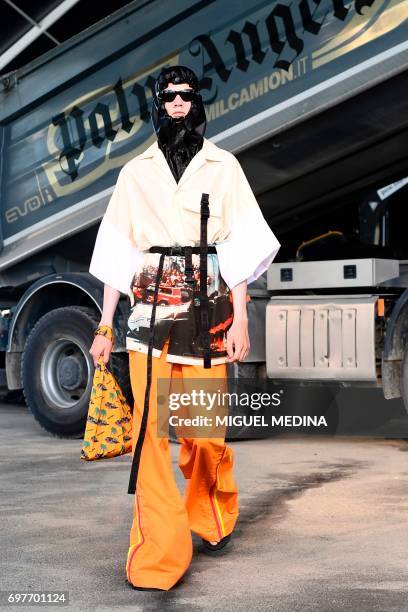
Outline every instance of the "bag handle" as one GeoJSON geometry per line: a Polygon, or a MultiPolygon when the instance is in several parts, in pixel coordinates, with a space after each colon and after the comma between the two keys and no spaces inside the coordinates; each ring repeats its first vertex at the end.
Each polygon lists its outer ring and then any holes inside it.
{"type": "MultiPolygon", "coordinates": [[[[112,327],[107,325],[99,325],[94,331],[94,336],[101,335],[109,339],[112,343],[112,348],[114,344],[114,336],[112,327]]],[[[111,374],[111,373],[104,361],[101,354],[98,359],[98,364],[101,363],[101,369],[111,374]]]]}

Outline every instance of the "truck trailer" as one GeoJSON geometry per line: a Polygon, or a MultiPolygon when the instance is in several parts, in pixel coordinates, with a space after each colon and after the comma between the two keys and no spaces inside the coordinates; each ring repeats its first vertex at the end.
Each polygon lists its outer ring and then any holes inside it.
{"type": "MultiPolygon", "coordinates": [[[[21,390],[36,421],[50,433],[64,437],[83,436],[94,369],[89,350],[102,309],[103,285],[87,271],[98,228],[122,165],[148,147],[155,139],[149,112],[154,81],[163,66],[179,64],[190,66],[199,76],[208,121],[206,137],[238,156],[265,216],[283,246],[266,274],[248,287],[251,352],[243,363],[233,365],[234,376],[262,376],[299,383],[336,380],[346,384],[382,384],[385,397],[407,396],[408,258],[404,228],[408,170],[408,41],[406,0],[298,1],[293,3],[261,0],[174,0],[169,4],[154,0],[137,0],[20,69],[2,75],[0,93],[1,191],[0,256],[0,383],[2,390],[21,390]]],[[[115,344],[110,365],[131,402],[124,332],[129,311],[128,296],[122,295],[114,319],[115,344]]]]}

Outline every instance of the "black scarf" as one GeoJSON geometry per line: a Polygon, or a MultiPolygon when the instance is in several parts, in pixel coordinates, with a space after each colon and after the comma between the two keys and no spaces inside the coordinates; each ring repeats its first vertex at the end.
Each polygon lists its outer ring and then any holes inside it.
{"type": "Polygon", "coordinates": [[[170,66],[162,69],[155,83],[153,95],[151,118],[154,129],[156,133],[159,147],[163,153],[177,183],[192,159],[203,146],[203,140],[206,127],[206,115],[202,98],[199,92],[200,86],[199,80],[192,70],[184,66],[170,66]],[[173,118],[167,114],[164,103],[160,98],[160,94],[171,82],[175,84],[188,83],[196,94],[192,101],[190,109],[186,116],[173,118]]]}
{"type": "Polygon", "coordinates": [[[177,183],[191,160],[203,146],[203,136],[193,129],[188,116],[173,118],[166,115],[157,134],[159,146],[165,156],[170,168],[177,183]]]}

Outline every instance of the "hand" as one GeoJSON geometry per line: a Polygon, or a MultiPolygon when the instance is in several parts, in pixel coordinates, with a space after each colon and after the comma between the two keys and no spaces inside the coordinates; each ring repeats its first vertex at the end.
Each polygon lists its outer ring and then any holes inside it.
{"type": "Polygon", "coordinates": [[[248,330],[248,323],[247,319],[239,319],[241,320],[234,319],[232,324],[227,333],[227,337],[226,348],[228,356],[227,362],[241,361],[244,360],[249,353],[250,348],[250,344],[248,330]]]}
{"type": "Polygon", "coordinates": [[[110,355],[112,348],[113,344],[111,340],[104,336],[97,334],[95,337],[91,347],[89,351],[93,358],[94,366],[96,367],[99,358],[102,354],[105,365],[109,361],[110,355]]]}

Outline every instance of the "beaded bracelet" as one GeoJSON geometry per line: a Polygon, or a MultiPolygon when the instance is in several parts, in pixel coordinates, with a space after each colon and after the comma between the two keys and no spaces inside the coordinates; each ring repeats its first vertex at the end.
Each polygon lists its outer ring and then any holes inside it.
{"type": "Polygon", "coordinates": [[[111,327],[107,325],[99,325],[94,332],[94,335],[101,335],[111,340],[112,344],[114,343],[114,336],[112,327],[111,327]]]}

